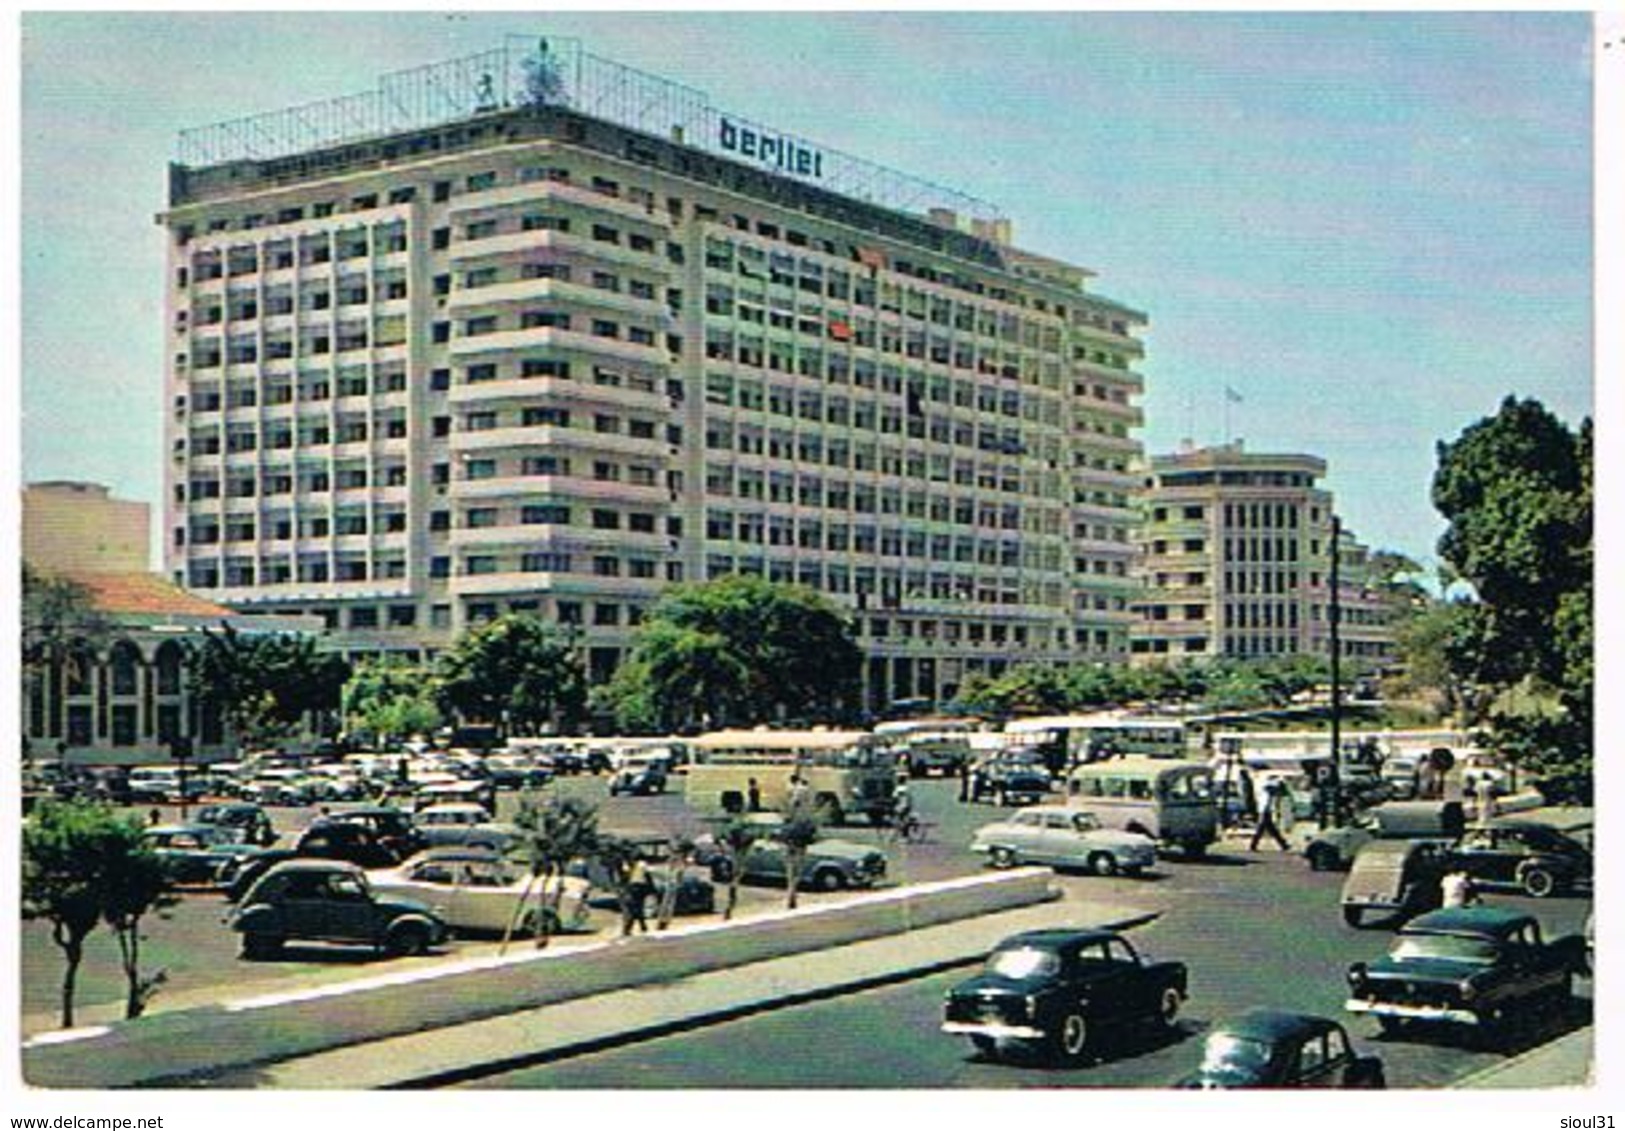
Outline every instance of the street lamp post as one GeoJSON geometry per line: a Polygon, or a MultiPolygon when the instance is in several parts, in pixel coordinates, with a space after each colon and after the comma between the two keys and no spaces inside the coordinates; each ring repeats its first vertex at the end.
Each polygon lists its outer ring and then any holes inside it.
{"type": "Polygon", "coordinates": [[[1342,810],[1341,678],[1340,650],[1340,518],[1335,514],[1331,516],[1330,569],[1329,577],[1330,597],[1329,606],[1331,699],[1330,724],[1331,755],[1329,784],[1323,795],[1322,827],[1340,823],[1342,810]]]}

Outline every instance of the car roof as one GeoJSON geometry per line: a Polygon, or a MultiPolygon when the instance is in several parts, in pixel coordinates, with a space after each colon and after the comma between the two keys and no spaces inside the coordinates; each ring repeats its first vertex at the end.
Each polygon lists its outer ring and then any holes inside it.
{"type": "Polygon", "coordinates": [[[174,824],[151,826],[143,830],[143,834],[163,834],[170,835],[182,833],[191,834],[201,837],[215,835],[220,831],[218,826],[196,823],[190,824],[174,824]]]}
{"type": "Polygon", "coordinates": [[[1287,1039],[1300,1038],[1326,1031],[1337,1023],[1317,1016],[1270,1008],[1258,1008],[1250,1010],[1215,1027],[1213,1031],[1272,1043],[1287,1039]]]}
{"type": "Polygon", "coordinates": [[[359,875],[365,875],[364,870],[357,865],[343,861],[305,857],[295,857],[276,864],[267,871],[262,879],[270,876],[298,872],[341,872],[359,875]]]}
{"type": "Polygon", "coordinates": [[[1078,944],[1102,941],[1119,937],[1116,932],[1095,928],[1046,928],[1021,933],[1002,940],[995,949],[1005,949],[1017,946],[1030,946],[1053,948],[1071,944],[1078,944]]]}
{"type": "Polygon", "coordinates": [[[1502,936],[1526,922],[1533,921],[1533,916],[1526,913],[1497,907],[1476,906],[1472,907],[1442,909],[1419,916],[1406,925],[1403,932],[1422,931],[1502,936]]]}

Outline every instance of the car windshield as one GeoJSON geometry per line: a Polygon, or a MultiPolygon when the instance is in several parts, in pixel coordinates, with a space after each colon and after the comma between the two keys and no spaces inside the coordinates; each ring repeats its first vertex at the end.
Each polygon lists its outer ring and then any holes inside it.
{"type": "Polygon", "coordinates": [[[1053,951],[1031,947],[1017,947],[995,952],[988,960],[986,968],[988,973],[1010,978],[1026,978],[1057,973],[1060,964],[1058,956],[1053,951]]]}
{"type": "Polygon", "coordinates": [[[1258,1075],[1269,1065],[1271,1057],[1271,1046],[1264,1042],[1223,1032],[1219,1032],[1209,1036],[1205,1044],[1201,1068],[1203,1072],[1218,1073],[1243,1073],[1249,1075],[1258,1075]]]}
{"type": "Polygon", "coordinates": [[[1400,935],[1390,955],[1396,960],[1419,959],[1440,959],[1485,964],[1494,963],[1496,956],[1496,946],[1491,940],[1443,934],[1416,933],[1400,935]]]}

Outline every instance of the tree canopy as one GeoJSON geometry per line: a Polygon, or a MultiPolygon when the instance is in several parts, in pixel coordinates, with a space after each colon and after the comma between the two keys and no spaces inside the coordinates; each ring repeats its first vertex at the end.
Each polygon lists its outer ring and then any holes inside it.
{"type": "Polygon", "coordinates": [[[1584,800],[1591,797],[1593,693],[1592,538],[1592,426],[1587,419],[1575,433],[1537,401],[1507,397],[1496,414],[1469,426],[1454,442],[1440,442],[1432,501],[1450,524],[1439,545],[1441,555],[1476,594],[1454,625],[1448,660],[1459,679],[1487,691],[1481,712],[1492,742],[1530,772],[1548,796],[1584,800]]]}
{"type": "Polygon", "coordinates": [[[587,700],[587,682],[574,639],[557,628],[531,615],[509,614],[466,632],[440,659],[438,699],[443,707],[460,713],[465,720],[505,725],[513,733],[529,734],[551,727],[563,730],[572,727],[584,716],[587,700]]]}
{"type": "Polygon", "coordinates": [[[806,588],[740,575],[672,589],[656,604],[638,633],[631,658],[618,674],[609,698],[622,724],[635,723],[655,729],[677,729],[770,721],[782,717],[829,721],[848,715],[858,703],[862,656],[841,613],[823,597],[806,588]]]}
{"type": "Polygon", "coordinates": [[[336,654],[320,652],[313,637],[281,634],[245,634],[225,624],[219,632],[206,629],[189,657],[189,677],[192,693],[204,707],[218,709],[243,741],[256,744],[273,741],[293,730],[308,712],[330,712],[340,708],[343,688],[350,675],[349,663],[336,654]]]}
{"type": "Polygon", "coordinates": [[[384,661],[372,661],[359,664],[345,685],[342,694],[344,725],[348,733],[365,732],[380,741],[430,733],[440,725],[442,716],[436,701],[437,680],[432,670],[423,666],[384,661]]]}

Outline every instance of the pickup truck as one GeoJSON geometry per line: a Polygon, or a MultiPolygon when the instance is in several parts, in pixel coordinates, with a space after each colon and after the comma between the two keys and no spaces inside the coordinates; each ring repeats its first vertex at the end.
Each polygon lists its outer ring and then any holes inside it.
{"type": "Polygon", "coordinates": [[[1356,963],[1349,969],[1347,1011],[1375,1016],[1385,1034],[1410,1023],[1457,1024],[1491,1034],[1541,1006],[1566,1002],[1571,994],[1573,978],[1589,971],[1584,939],[1578,935],[1545,942],[1539,922],[1530,914],[1501,908],[1471,907],[1439,910],[1415,918],[1399,932],[1388,957],[1369,963],[1356,963]]]}

